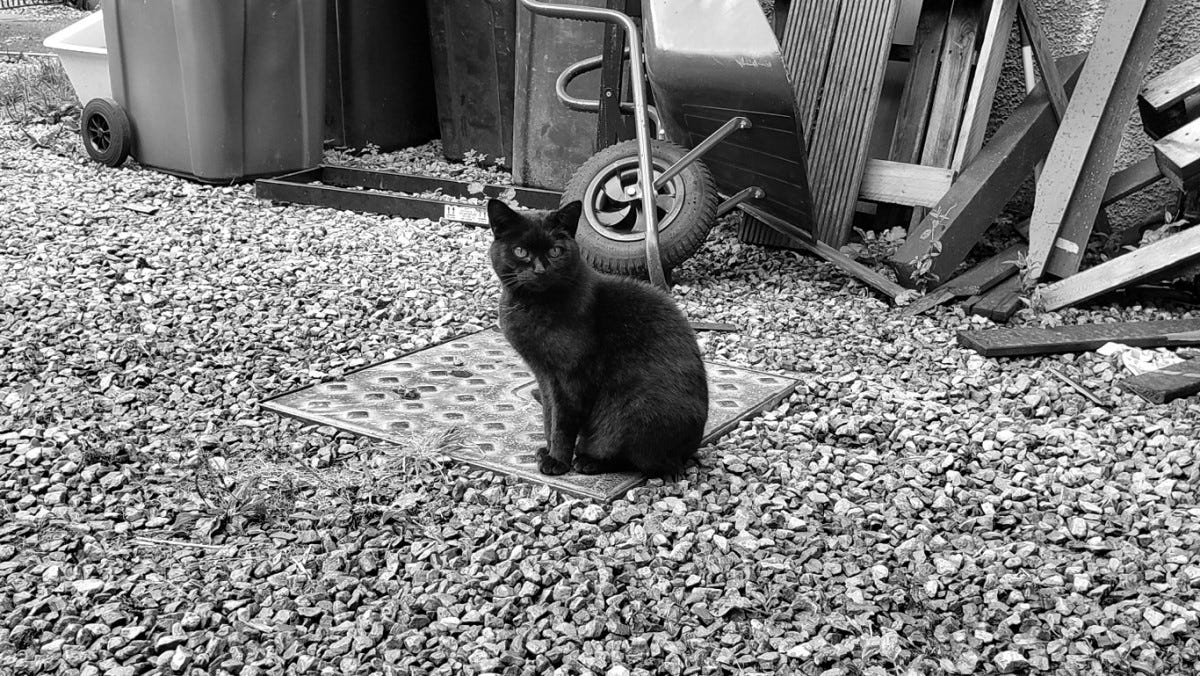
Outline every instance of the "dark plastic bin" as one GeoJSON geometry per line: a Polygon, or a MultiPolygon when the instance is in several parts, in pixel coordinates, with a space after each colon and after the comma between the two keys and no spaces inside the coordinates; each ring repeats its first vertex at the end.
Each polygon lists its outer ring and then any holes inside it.
{"type": "Polygon", "coordinates": [[[515,34],[516,0],[429,0],[428,9],[438,114],[444,155],[452,159],[461,159],[470,150],[487,155],[490,161],[505,157],[506,166],[512,159],[514,89],[515,85],[515,34]]]}
{"type": "Polygon", "coordinates": [[[143,165],[209,182],[229,182],[311,168],[321,162],[324,112],[326,0],[102,0],[113,99],[124,109],[132,125],[132,155],[143,165]]]}
{"type": "Polygon", "coordinates": [[[372,144],[385,151],[421,144],[439,136],[427,15],[425,0],[329,0],[327,31],[326,139],[335,145],[359,148],[372,144]]]}
{"type": "MultiPolygon", "coordinates": [[[[593,22],[571,21],[535,15],[523,7],[518,10],[517,24],[516,91],[512,171],[514,180],[518,185],[561,191],[577,168],[595,153],[598,114],[568,110],[557,98],[555,82],[564,69],[582,59],[601,55],[604,50],[604,25],[593,22]]],[[[572,84],[570,93],[582,98],[596,99],[600,90],[600,70],[580,76],[572,84]]],[[[557,0],[561,3],[602,8],[608,6],[607,0],[557,0]]]]}

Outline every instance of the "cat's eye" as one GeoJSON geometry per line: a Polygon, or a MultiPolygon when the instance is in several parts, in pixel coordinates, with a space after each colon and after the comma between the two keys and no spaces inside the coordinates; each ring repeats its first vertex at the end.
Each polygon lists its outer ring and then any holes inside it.
{"type": "Polygon", "coordinates": [[[563,254],[563,247],[555,245],[549,249],[548,254],[551,258],[557,258],[563,254]]]}
{"type": "Polygon", "coordinates": [[[512,249],[513,255],[518,258],[523,260],[527,260],[529,258],[529,254],[527,250],[522,247],[517,246],[512,249]]]}

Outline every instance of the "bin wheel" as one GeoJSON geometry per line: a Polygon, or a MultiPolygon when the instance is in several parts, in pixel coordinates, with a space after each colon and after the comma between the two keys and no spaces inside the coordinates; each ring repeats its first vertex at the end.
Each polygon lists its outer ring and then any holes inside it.
{"type": "Polygon", "coordinates": [[[129,119],[124,110],[113,99],[97,98],[89,101],[83,109],[80,122],[80,130],[84,147],[90,157],[94,160],[111,167],[118,167],[129,157],[132,141],[132,133],[129,119]]]}
{"type": "MultiPolygon", "coordinates": [[[[648,277],[645,243],[645,221],[640,197],[629,196],[627,189],[638,186],[638,154],[636,141],[626,141],[605,148],[591,157],[575,172],[563,193],[563,205],[578,199],[582,201],[583,209],[576,237],[585,260],[596,269],[604,272],[642,278],[648,277]]],[[[670,271],[695,253],[704,241],[716,221],[717,194],[711,174],[702,162],[696,161],[686,167],[659,190],[657,198],[660,253],[664,270],[670,271]]],[[[686,150],[672,143],[654,140],[651,144],[651,154],[656,178],[684,155],[686,150]]]]}

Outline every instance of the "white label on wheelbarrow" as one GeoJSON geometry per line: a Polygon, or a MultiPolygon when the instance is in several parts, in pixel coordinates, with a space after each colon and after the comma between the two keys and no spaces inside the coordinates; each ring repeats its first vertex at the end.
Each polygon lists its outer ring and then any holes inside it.
{"type": "Polygon", "coordinates": [[[470,205],[465,205],[447,204],[444,208],[444,218],[460,222],[487,225],[488,221],[486,210],[484,208],[470,205]]]}

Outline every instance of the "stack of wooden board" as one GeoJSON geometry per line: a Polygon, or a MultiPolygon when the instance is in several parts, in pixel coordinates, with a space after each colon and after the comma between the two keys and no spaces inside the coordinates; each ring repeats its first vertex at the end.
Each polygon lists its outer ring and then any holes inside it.
{"type": "MultiPolygon", "coordinates": [[[[788,8],[780,45],[796,96],[798,114],[808,146],[807,159],[817,239],[837,249],[848,241],[856,202],[891,46],[899,0],[793,0],[788,8]]],[[[745,220],[740,235],[745,242],[775,246],[801,246],[752,219],[745,220]]]]}
{"type": "Polygon", "coordinates": [[[1093,52],[1052,59],[1033,0],[922,0],[911,47],[891,45],[899,0],[863,4],[846,0],[793,0],[778,30],[805,134],[819,241],[816,245],[789,241],[748,218],[739,232],[750,243],[805,248],[839,265],[894,299],[902,288],[836,254],[849,238],[857,202],[876,202],[879,223],[907,227],[908,237],[890,259],[902,286],[932,290],[906,312],[920,312],[953,299],[964,299],[970,311],[1002,322],[1031,300],[1048,309],[1057,309],[1200,262],[1200,231],[1177,223],[1178,232],[1165,241],[1080,272],[1093,232],[1108,232],[1105,207],[1165,177],[1192,196],[1187,203],[1200,215],[1200,55],[1149,83],[1137,98],[1168,3],[1146,0],[1110,3],[1098,28],[1093,52]],[[1038,179],[1033,213],[1020,230],[1028,240],[960,274],[960,267],[1015,194],[1032,176],[1038,179]],[[1026,52],[1027,96],[984,145],[984,136],[1009,39],[1016,24],[1026,52]],[[910,62],[886,157],[867,157],[877,114],[884,70],[889,60],[910,62]],[[1113,173],[1115,157],[1136,96],[1148,134],[1157,140],[1153,155],[1113,173]],[[1032,284],[1048,276],[1061,279],[1032,295],[1032,284]]]}
{"type": "Polygon", "coordinates": [[[1183,221],[1172,224],[1176,232],[1169,237],[1080,272],[1093,232],[1109,228],[1103,208],[1165,177],[1196,203],[1200,176],[1200,114],[1200,56],[1141,86],[1168,4],[1150,0],[1110,3],[1098,30],[1090,58],[1068,57],[1052,67],[1036,14],[1028,0],[1016,0],[1018,21],[1035,57],[1044,80],[1011,115],[972,162],[967,163],[924,220],[916,224],[892,260],[904,285],[930,285],[936,290],[909,311],[918,312],[963,295],[959,288],[972,286],[983,271],[1006,279],[989,278],[990,289],[968,301],[972,311],[1001,321],[1008,318],[1029,299],[1040,308],[1052,310],[1079,303],[1124,286],[1158,278],[1200,261],[1200,230],[1183,221]],[[973,284],[961,285],[954,273],[1020,185],[1042,165],[1032,216],[1025,227],[1029,246],[1011,249],[963,276],[973,284]],[[1154,155],[1113,174],[1115,156],[1140,87],[1138,102],[1146,131],[1156,140],[1154,155]],[[1031,294],[1022,289],[1050,276],[1060,279],[1031,294]]]}

